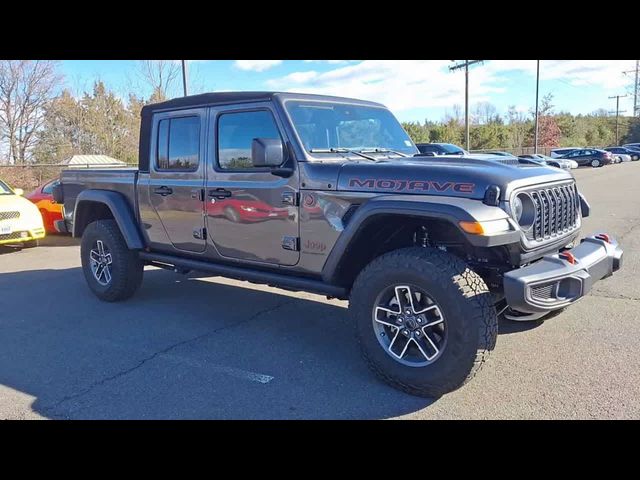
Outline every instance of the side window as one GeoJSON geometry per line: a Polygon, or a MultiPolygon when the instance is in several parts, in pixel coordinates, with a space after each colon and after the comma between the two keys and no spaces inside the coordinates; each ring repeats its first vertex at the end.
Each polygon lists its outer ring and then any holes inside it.
{"type": "Polygon", "coordinates": [[[199,162],[200,118],[196,116],[164,119],[159,122],[158,127],[157,164],[158,170],[167,170],[190,171],[197,169],[199,162]]]}
{"type": "Polygon", "coordinates": [[[251,157],[252,140],[256,138],[262,138],[281,139],[278,129],[271,112],[264,110],[247,112],[227,113],[220,115],[218,122],[218,164],[223,169],[248,169],[253,168],[251,157]]]}
{"type": "Polygon", "coordinates": [[[52,194],[53,187],[59,183],[59,180],[55,180],[51,182],[43,187],[42,192],[42,193],[47,194],[52,194]]]}

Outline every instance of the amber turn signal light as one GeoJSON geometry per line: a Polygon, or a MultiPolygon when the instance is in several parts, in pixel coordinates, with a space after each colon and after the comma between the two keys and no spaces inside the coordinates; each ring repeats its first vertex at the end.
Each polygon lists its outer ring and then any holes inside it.
{"type": "Polygon", "coordinates": [[[477,222],[460,221],[459,224],[462,229],[466,232],[470,234],[482,235],[484,232],[483,226],[478,222],[477,222]]]}

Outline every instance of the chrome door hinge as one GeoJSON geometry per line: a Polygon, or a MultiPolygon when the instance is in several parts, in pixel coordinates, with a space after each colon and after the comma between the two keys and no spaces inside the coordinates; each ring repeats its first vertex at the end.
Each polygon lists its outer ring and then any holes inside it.
{"type": "Polygon", "coordinates": [[[297,237],[284,236],[282,242],[282,248],[286,250],[295,251],[299,251],[299,238],[297,237]]]}
{"type": "Polygon", "coordinates": [[[282,193],[282,204],[285,205],[294,206],[298,206],[299,202],[299,196],[298,192],[288,191],[286,191],[282,193]]]}
{"type": "Polygon", "coordinates": [[[193,237],[197,239],[207,240],[207,229],[205,228],[201,228],[203,229],[195,229],[193,232],[193,237]]]}

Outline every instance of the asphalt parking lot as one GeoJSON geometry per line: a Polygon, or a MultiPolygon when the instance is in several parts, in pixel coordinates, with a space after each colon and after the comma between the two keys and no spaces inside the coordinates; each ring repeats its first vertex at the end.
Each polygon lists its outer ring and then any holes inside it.
{"type": "Polygon", "coordinates": [[[78,243],[71,238],[50,236],[40,248],[25,250],[0,249],[0,418],[181,419],[285,419],[488,418],[509,419],[640,418],[640,289],[634,273],[640,271],[640,196],[638,192],[640,161],[601,168],[574,170],[580,188],[592,205],[592,215],[584,221],[583,234],[605,231],[614,235],[625,247],[624,270],[597,284],[592,293],[560,315],[545,322],[522,323],[502,322],[497,346],[486,366],[468,386],[436,400],[412,397],[382,384],[368,371],[357,350],[345,302],[212,277],[184,276],[157,269],[147,269],[142,289],[129,302],[114,304],[101,303],[88,291],[81,273],[78,243]]]}

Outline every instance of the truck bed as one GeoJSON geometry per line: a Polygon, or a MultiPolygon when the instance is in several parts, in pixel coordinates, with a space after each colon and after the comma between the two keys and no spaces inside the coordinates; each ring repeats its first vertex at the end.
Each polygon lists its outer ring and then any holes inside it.
{"type": "Polygon", "coordinates": [[[77,196],[84,190],[89,189],[116,191],[125,196],[137,216],[138,209],[136,193],[136,188],[138,176],[138,168],[105,168],[103,169],[74,169],[64,170],[60,176],[64,197],[64,219],[68,222],[72,221],[77,196]]]}

